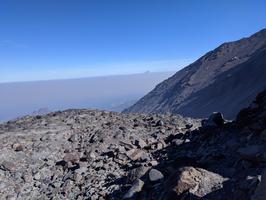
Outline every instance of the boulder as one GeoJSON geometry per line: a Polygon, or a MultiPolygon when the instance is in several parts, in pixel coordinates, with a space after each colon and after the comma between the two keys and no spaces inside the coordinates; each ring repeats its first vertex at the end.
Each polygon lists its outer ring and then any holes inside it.
{"type": "Polygon", "coordinates": [[[202,126],[205,127],[218,127],[223,125],[225,121],[223,116],[222,114],[218,112],[213,112],[215,113],[211,114],[207,120],[203,120],[202,122],[202,126]]]}
{"type": "Polygon", "coordinates": [[[124,196],[123,199],[128,199],[133,197],[139,192],[141,192],[144,185],[144,182],[142,180],[138,179],[136,180],[135,180],[131,187],[128,191],[124,196]]]}
{"type": "Polygon", "coordinates": [[[77,142],[79,139],[78,135],[76,134],[74,134],[70,136],[68,140],[68,141],[73,142],[77,142]]]}
{"type": "Polygon", "coordinates": [[[126,154],[130,159],[134,161],[139,159],[143,156],[144,152],[141,150],[137,149],[132,149],[128,151],[127,150],[126,154]]]}
{"type": "Polygon", "coordinates": [[[12,146],[12,148],[16,151],[23,151],[23,147],[22,144],[18,143],[14,143],[12,146]]]}
{"type": "Polygon", "coordinates": [[[146,146],[147,146],[146,142],[142,139],[141,138],[137,138],[136,140],[135,138],[135,144],[137,147],[142,149],[146,146]]]}
{"type": "Polygon", "coordinates": [[[156,123],[156,126],[164,126],[164,122],[162,120],[158,120],[156,123]]]}
{"type": "Polygon", "coordinates": [[[155,169],[151,169],[149,173],[149,180],[152,182],[156,182],[162,180],[164,177],[164,175],[159,171],[155,169]]]}
{"type": "Polygon", "coordinates": [[[78,163],[79,159],[79,155],[76,153],[66,153],[64,157],[64,159],[66,162],[73,163],[78,163]]]}
{"type": "Polygon", "coordinates": [[[176,145],[177,146],[179,146],[183,144],[184,142],[184,140],[180,139],[176,139],[172,140],[172,143],[176,145]]]}
{"type": "Polygon", "coordinates": [[[201,168],[188,167],[184,167],[179,169],[177,176],[177,183],[173,188],[173,190],[176,196],[179,197],[183,195],[188,195],[190,194],[197,197],[201,198],[210,193],[223,187],[223,182],[227,180],[227,179],[218,174],[211,172],[201,168]]]}
{"type": "Polygon", "coordinates": [[[142,166],[135,168],[130,171],[128,175],[128,182],[132,182],[139,178],[140,178],[148,171],[148,167],[142,166]]]}
{"type": "Polygon", "coordinates": [[[157,166],[158,165],[158,161],[154,160],[152,160],[149,162],[149,166],[157,166]]]}
{"type": "Polygon", "coordinates": [[[0,169],[5,171],[9,171],[12,172],[16,170],[17,168],[16,164],[13,162],[7,161],[3,161],[0,165],[0,169]]]}
{"type": "Polygon", "coordinates": [[[123,141],[119,141],[119,144],[123,146],[126,150],[130,150],[134,148],[135,148],[135,146],[127,142],[123,141]]]}

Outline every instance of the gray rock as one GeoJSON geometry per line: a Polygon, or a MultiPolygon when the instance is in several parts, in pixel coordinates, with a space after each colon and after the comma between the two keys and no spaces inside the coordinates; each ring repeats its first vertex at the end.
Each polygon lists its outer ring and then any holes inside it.
{"type": "Polygon", "coordinates": [[[88,170],[88,168],[86,167],[80,167],[79,169],[75,170],[76,173],[81,174],[85,174],[88,170]]]}
{"type": "Polygon", "coordinates": [[[140,138],[137,138],[135,141],[135,145],[140,148],[142,149],[147,145],[145,141],[140,138]]]}
{"type": "Polygon", "coordinates": [[[158,161],[154,160],[153,160],[149,162],[149,166],[157,166],[158,165],[158,161]]]}
{"type": "Polygon", "coordinates": [[[149,180],[152,182],[154,182],[162,180],[164,177],[164,175],[159,171],[155,169],[151,169],[149,172],[149,180]]]}
{"type": "Polygon", "coordinates": [[[125,115],[116,113],[88,110],[71,110],[60,112],[55,115],[43,115],[41,119],[26,117],[19,120],[0,124],[0,197],[7,200],[9,195],[13,195],[18,199],[76,199],[80,200],[89,197],[96,199],[115,199],[123,197],[128,184],[134,183],[125,197],[135,197],[139,199],[151,199],[166,200],[170,193],[174,193],[173,199],[188,198],[192,197],[199,198],[218,199],[225,196],[219,194],[228,194],[228,198],[246,200],[250,199],[258,183],[261,169],[265,167],[265,141],[260,138],[265,128],[265,114],[255,112],[263,112],[265,105],[258,105],[255,111],[246,111],[242,116],[242,121],[249,133],[245,133],[236,120],[218,128],[216,126],[202,127],[198,130],[188,130],[184,128],[188,123],[192,123],[194,129],[198,126],[200,121],[184,118],[174,115],[157,115],[135,114],[125,115]],[[208,166],[208,170],[215,170],[215,173],[203,169],[191,167],[181,169],[177,172],[177,166],[186,166],[190,163],[194,165],[208,166]],[[229,187],[223,187],[224,177],[230,177],[229,187]],[[15,143],[23,144],[23,151],[16,151],[15,143]],[[160,120],[164,122],[163,127],[154,125],[160,120]],[[149,169],[155,166],[162,170],[163,175],[159,170],[149,169]],[[177,149],[173,139],[180,139],[175,141],[180,145],[177,149]],[[120,127],[126,127],[126,134],[120,127]],[[241,140],[251,134],[248,140],[241,140]],[[143,180],[147,181],[143,188],[143,180]],[[70,139],[72,135],[79,136],[70,139]],[[145,147],[143,141],[148,142],[145,147]],[[139,126],[134,126],[135,122],[139,126]]]}
{"type": "Polygon", "coordinates": [[[202,122],[202,126],[205,127],[214,127],[221,126],[223,125],[225,121],[222,114],[218,112],[214,112],[212,115],[211,114],[207,120],[203,120],[202,122]]]}
{"type": "Polygon", "coordinates": [[[139,159],[143,156],[144,152],[141,150],[137,149],[132,149],[128,151],[127,150],[126,154],[130,159],[134,161],[139,159]]]}
{"type": "Polygon", "coordinates": [[[135,180],[133,184],[132,185],[132,186],[128,191],[123,197],[123,199],[128,199],[134,197],[134,195],[135,195],[139,192],[141,192],[144,185],[144,182],[142,180],[138,179],[136,180],[135,180]]]}
{"type": "Polygon", "coordinates": [[[96,158],[96,156],[94,152],[90,152],[88,155],[88,156],[91,160],[95,160],[96,158]]]}
{"type": "Polygon", "coordinates": [[[13,172],[14,171],[18,168],[17,167],[14,162],[7,161],[3,161],[0,165],[0,169],[7,171],[13,172]]]}
{"type": "Polygon", "coordinates": [[[41,174],[39,172],[35,174],[34,177],[35,180],[40,180],[41,178],[41,174]]]}
{"type": "Polygon", "coordinates": [[[12,146],[12,148],[16,151],[23,151],[23,147],[22,144],[18,143],[14,143],[12,146]]]}
{"type": "Polygon", "coordinates": [[[180,139],[176,139],[172,140],[172,142],[173,143],[177,146],[179,146],[183,144],[184,142],[184,140],[180,139]]]}
{"type": "Polygon", "coordinates": [[[164,122],[162,120],[158,120],[156,123],[156,126],[164,126],[164,122]]]}
{"type": "Polygon", "coordinates": [[[77,134],[73,134],[68,140],[71,142],[77,142],[79,138],[77,134]]]}
{"type": "Polygon", "coordinates": [[[131,182],[135,181],[135,180],[140,178],[147,172],[149,168],[144,166],[140,166],[140,167],[135,168],[130,171],[128,175],[128,181],[131,182]]]}
{"type": "Polygon", "coordinates": [[[122,141],[119,142],[121,146],[122,145],[126,150],[134,149],[136,147],[128,142],[122,141]]]}
{"type": "Polygon", "coordinates": [[[66,153],[64,157],[64,160],[67,162],[74,163],[78,163],[79,159],[79,157],[78,153],[74,152],[72,153],[66,153]]]}
{"type": "Polygon", "coordinates": [[[184,194],[185,192],[187,196],[188,195],[191,194],[195,196],[200,198],[216,190],[220,190],[223,186],[223,182],[227,180],[227,179],[223,177],[218,174],[199,168],[188,167],[184,167],[179,170],[179,174],[177,177],[177,183],[174,187],[174,189],[175,193],[179,196],[184,194]]]}

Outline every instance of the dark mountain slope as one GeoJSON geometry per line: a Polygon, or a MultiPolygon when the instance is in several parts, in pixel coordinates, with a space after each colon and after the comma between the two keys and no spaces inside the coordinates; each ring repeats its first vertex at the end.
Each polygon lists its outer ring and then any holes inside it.
{"type": "Polygon", "coordinates": [[[214,83],[209,86],[190,96],[188,101],[183,103],[181,109],[173,109],[173,112],[178,113],[182,113],[183,115],[200,117],[204,116],[208,113],[215,111],[222,111],[227,118],[234,118],[236,113],[242,108],[247,106],[254,98],[259,92],[266,88],[266,48],[263,48],[252,57],[252,58],[245,62],[223,73],[217,77],[214,83]]]}
{"type": "MultiPolygon", "coordinates": [[[[242,95],[233,97],[235,99],[219,99],[219,101],[212,99],[208,99],[209,104],[212,100],[213,102],[210,104],[214,106],[209,109],[205,108],[209,108],[206,103],[202,105],[195,99],[204,99],[204,97],[199,98],[200,91],[204,90],[214,84],[218,84],[216,79],[229,71],[240,66],[246,66],[245,69],[254,68],[252,61],[244,65],[239,65],[250,60],[260,52],[266,44],[266,28],[248,38],[244,38],[240,40],[223,44],[214,50],[209,52],[187,67],[179,71],[173,76],[156,86],[157,87],[131,107],[125,110],[125,112],[166,113],[167,112],[184,114],[185,115],[205,117],[209,115],[209,113],[216,110],[220,110],[225,113],[226,117],[231,117],[236,114],[235,110],[239,110],[239,106],[231,112],[229,112],[230,110],[220,106],[220,105],[224,106],[227,101],[239,102],[243,100],[243,97],[249,97],[240,105],[247,105],[249,100],[255,97],[255,93],[250,92],[250,88],[243,90],[245,91],[238,90],[242,95]],[[195,106],[191,110],[191,102],[196,105],[201,105],[199,106],[195,106]],[[225,103],[220,102],[225,100],[225,103]]],[[[220,91],[226,91],[232,88],[232,85],[220,83],[220,91]]],[[[253,75],[252,80],[256,80],[258,74],[253,75]]],[[[222,92],[217,91],[216,96],[221,96],[222,92]]],[[[244,83],[243,79],[239,79],[240,83],[238,84],[244,83]]],[[[240,77],[248,77],[248,70],[246,76],[242,75],[240,77]]],[[[265,65],[261,63],[260,67],[265,67],[265,65]]],[[[233,76],[238,76],[236,71],[233,76]]],[[[246,73],[243,70],[241,74],[246,73]]],[[[259,88],[262,86],[255,86],[259,88]]],[[[236,70],[240,72],[242,70],[236,70]]],[[[258,83],[262,83],[259,80],[258,83]]],[[[256,81],[253,82],[257,84],[256,81]]]]}

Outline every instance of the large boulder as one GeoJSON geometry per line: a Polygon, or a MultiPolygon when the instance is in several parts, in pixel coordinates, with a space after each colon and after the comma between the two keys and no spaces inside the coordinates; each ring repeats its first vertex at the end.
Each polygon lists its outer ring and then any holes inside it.
{"type": "Polygon", "coordinates": [[[144,187],[144,182],[142,180],[138,179],[136,180],[135,180],[131,187],[128,191],[124,196],[123,199],[129,199],[135,196],[136,194],[137,196],[137,193],[141,192],[143,185],[144,187]]]}
{"type": "MultiPolygon", "coordinates": [[[[186,196],[191,195],[196,197],[201,198],[208,194],[212,192],[220,189],[223,188],[223,182],[227,180],[227,179],[218,174],[211,172],[201,168],[188,167],[184,167],[179,169],[178,173],[176,175],[176,182],[174,186],[173,184],[174,188],[173,186],[170,192],[169,190],[166,199],[182,198],[186,198],[186,196]]],[[[171,183],[172,182],[174,180],[170,180],[171,183]]],[[[175,177],[170,177],[173,178],[175,177]]]]}
{"type": "Polygon", "coordinates": [[[130,171],[127,178],[128,182],[132,182],[139,178],[140,178],[147,172],[149,168],[144,166],[141,166],[137,167],[131,170],[130,171]]]}
{"type": "Polygon", "coordinates": [[[215,112],[211,114],[208,119],[202,121],[202,126],[205,127],[214,127],[221,126],[223,125],[225,121],[223,116],[222,113],[216,112],[215,112]]]}

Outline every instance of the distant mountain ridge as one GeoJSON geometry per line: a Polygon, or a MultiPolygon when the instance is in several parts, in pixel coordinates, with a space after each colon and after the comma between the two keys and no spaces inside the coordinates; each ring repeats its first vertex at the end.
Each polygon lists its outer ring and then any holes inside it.
{"type": "Polygon", "coordinates": [[[209,52],[190,65],[179,71],[174,75],[156,86],[156,88],[142,98],[135,104],[123,112],[144,113],[164,113],[168,112],[181,114],[186,116],[195,117],[207,117],[211,112],[216,111],[223,112],[227,118],[233,118],[240,109],[248,105],[253,98],[261,91],[266,88],[266,28],[248,38],[244,38],[234,42],[224,43],[214,50],[209,52]]]}

